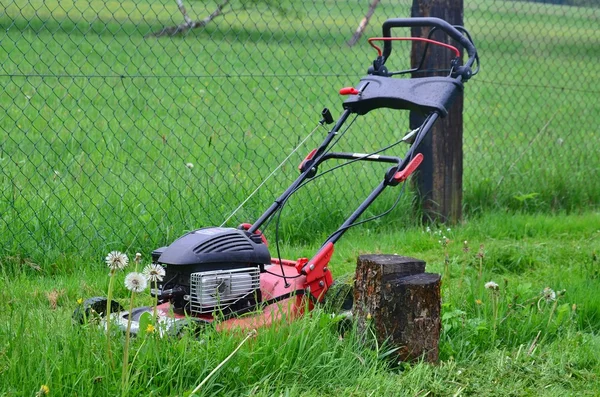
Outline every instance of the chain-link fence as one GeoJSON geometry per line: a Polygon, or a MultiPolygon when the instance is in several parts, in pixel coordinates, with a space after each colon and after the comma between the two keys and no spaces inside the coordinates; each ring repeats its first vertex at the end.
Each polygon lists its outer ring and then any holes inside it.
{"type": "MultiPolygon", "coordinates": [[[[317,125],[323,106],[339,116],[342,100],[337,93],[340,87],[356,84],[376,55],[363,37],[352,48],[347,44],[372,5],[377,5],[364,36],[380,35],[382,21],[390,17],[410,17],[411,0],[228,1],[158,0],[108,2],[20,0],[2,3],[0,43],[0,230],[2,257],[15,256],[41,261],[67,256],[97,255],[109,249],[150,249],[169,242],[186,230],[207,225],[219,225],[317,125]]],[[[495,206],[524,209],[572,209],[599,205],[600,84],[600,9],[518,1],[480,0],[465,2],[464,18],[481,54],[482,70],[465,88],[465,208],[475,211],[495,206]]],[[[383,169],[353,165],[314,182],[313,189],[301,189],[282,214],[281,235],[296,239],[323,236],[352,210],[382,177],[383,169]]],[[[403,112],[383,111],[357,119],[336,150],[368,153],[392,142],[406,133],[409,119],[403,112]]],[[[227,225],[254,220],[297,175],[296,165],[324,136],[326,130],[320,127],[227,225]]],[[[389,207],[398,192],[392,192],[371,209],[375,214],[389,207]]],[[[399,66],[409,61],[410,45],[394,49],[399,66]]],[[[396,211],[395,220],[406,211],[396,211]]]]}

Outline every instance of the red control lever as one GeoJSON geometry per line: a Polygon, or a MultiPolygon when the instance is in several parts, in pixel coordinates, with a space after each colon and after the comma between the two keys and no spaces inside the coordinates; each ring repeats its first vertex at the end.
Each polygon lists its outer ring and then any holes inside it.
{"type": "Polygon", "coordinates": [[[316,148],[311,151],[299,165],[298,167],[299,171],[302,171],[302,167],[303,168],[305,163],[313,159],[314,156],[317,151],[317,149],[316,148]]]}
{"type": "Polygon", "coordinates": [[[360,91],[353,87],[345,87],[339,90],[340,95],[356,95],[360,94],[360,91]]]}
{"type": "Polygon", "coordinates": [[[402,182],[406,180],[418,167],[422,163],[423,159],[423,155],[419,152],[409,163],[402,171],[397,172],[394,176],[394,180],[397,182],[402,182]]]}

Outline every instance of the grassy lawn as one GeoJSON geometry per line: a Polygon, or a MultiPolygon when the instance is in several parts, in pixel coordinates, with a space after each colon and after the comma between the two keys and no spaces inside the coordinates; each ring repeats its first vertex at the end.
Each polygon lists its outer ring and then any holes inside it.
{"type": "MultiPolygon", "coordinates": [[[[440,342],[440,365],[419,364],[390,367],[386,357],[390,347],[374,346],[370,337],[362,338],[353,331],[339,335],[336,318],[321,309],[291,325],[282,324],[258,331],[203,387],[198,395],[453,395],[597,395],[600,391],[600,361],[597,354],[600,344],[600,264],[597,256],[600,251],[600,213],[590,212],[580,215],[510,215],[494,212],[465,222],[452,230],[415,227],[382,233],[370,230],[352,233],[338,244],[331,266],[338,278],[353,273],[357,255],[367,252],[399,253],[427,260],[429,272],[443,273],[443,331],[440,342]],[[497,295],[483,287],[490,280],[500,285],[497,295]],[[544,299],[542,292],[547,287],[555,291],[556,300],[544,299]],[[444,236],[450,240],[445,247],[439,242],[444,236]]],[[[32,395],[45,383],[54,395],[119,395],[120,386],[120,354],[123,348],[123,335],[114,334],[111,348],[116,357],[114,370],[107,364],[106,338],[99,328],[74,326],[70,318],[79,298],[107,294],[107,269],[100,259],[69,264],[69,268],[54,276],[21,263],[2,262],[0,321],[0,396],[32,395]]],[[[235,349],[244,334],[218,334],[209,330],[197,337],[159,338],[153,333],[132,341],[130,395],[186,395],[235,349]]],[[[310,255],[317,245],[284,246],[286,257],[310,255]]],[[[126,306],[127,296],[120,273],[115,297],[126,306]]],[[[137,304],[149,303],[146,293],[137,298],[137,304]]]]}
{"type": "MultiPolygon", "coordinates": [[[[145,34],[180,21],[175,2],[90,2],[86,8],[75,2],[10,2],[0,17],[2,28],[0,114],[0,228],[4,255],[20,255],[42,264],[66,261],[68,256],[87,257],[106,250],[138,246],[147,252],[196,226],[220,223],[316,125],[322,107],[330,107],[337,118],[342,107],[337,89],[357,83],[375,54],[364,42],[350,49],[345,44],[365,10],[357,2],[284,3],[291,11],[284,17],[263,9],[233,12],[204,29],[183,37],[144,39],[145,34]]],[[[597,179],[600,166],[595,147],[599,147],[597,86],[600,78],[595,64],[599,55],[598,10],[524,3],[481,0],[467,4],[464,19],[481,53],[482,71],[465,87],[464,206],[469,214],[495,207],[529,211],[561,210],[572,211],[600,204],[600,185],[586,181],[597,179]]],[[[304,189],[289,204],[281,222],[289,241],[308,242],[315,238],[315,230],[331,231],[381,178],[385,168],[354,165],[314,182],[313,189],[304,189]]],[[[408,130],[406,112],[379,111],[357,119],[336,150],[368,153],[396,140],[408,130]]],[[[230,224],[253,220],[296,175],[295,167],[310,149],[319,143],[326,130],[320,128],[230,224]]],[[[408,16],[409,2],[383,2],[371,22],[368,35],[379,35],[379,25],[389,16],[408,16]]],[[[192,2],[190,13],[206,16],[215,5],[209,2],[192,2]]],[[[398,44],[392,66],[403,66],[410,48],[398,44]]],[[[410,196],[387,221],[403,221],[410,206],[410,196]]],[[[371,208],[377,214],[390,206],[394,192],[371,208]]]]}
{"type": "MultiPolygon", "coordinates": [[[[88,2],[20,0],[7,3],[0,18],[0,301],[0,396],[31,396],[46,384],[52,395],[120,395],[121,363],[107,364],[106,336],[97,328],[75,326],[70,319],[79,299],[106,294],[108,279],[103,257],[111,250],[148,253],[192,228],[220,224],[315,126],[325,105],[338,117],[342,105],[336,90],[359,81],[375,55],[366,42],[349,49],[345,44],[369,6],[363,1],[281,2],[289,14],[282,16],[262,8],[236,11],[202,30],[174,38],[148,39],[144,35],[180,21],[175,1],[88,2]]],[[[259,330],[202,388],[201,395],[550,395],[600,395],[600,269],[599,158],[600,126],[598,10],[492,0],[478,0],[465,3],[465,22],[481,54],[482,70],[465,88],[464,170],[466,222],[454,228],[415,225],[411,192],[388,217],[352,230],[337,245],[332,267],[337,277],[351,276],[360,253],[396,253],[426,259],[429,271],[443,274],[443,328],[440,364],[389,365],[389,349],[351,331],[341,335],[337,330],[339,319],[322,308],[297,323],[259,330]],[[483,288],[489,280],[500,285],[497,294],[483,288]],[[553,289],[556,298],[543,299],[544,288],[553,289]]],[[[234,350],[245,335],[207,331],[198,337],[158,338],[154,333],[132,340],[130,395],[185,396],[234,350]]],[[[314,181],[310,189],[300,190],[281,216],[282,255],[291,258],[309,256],[382,177],[385,168],[352,166],[314,181]]],[[[407,131],[407,114],[382,110],[357,119],[335,150],[367,153],[399,139],[407,131]]],[[[326,134],[320,128],[229,224],[254,220],[296,175],[296,165],[326,134]]],[[[410,1],[382,1],[366,34],[375,36],[386,17],[409,16],[410,1]]],[[[380,214],[394,202],[399,189],[389,189],[366,215],[380,214]]],[[[192,15],[207,16],[216,3],[195,1],[188,6],[192,15]]],[[[125,305],[128,296],[121,275],[114,295],[125,305]]],[[[114,334],[111,349],[117,358],[123,350],[123,336],[114,334]]],[[[403,66],[410,47],[396,46],[397,66],[403,66]]],[[[150,303],[149,296],[139,296],[137,304],[150,303]]]]}

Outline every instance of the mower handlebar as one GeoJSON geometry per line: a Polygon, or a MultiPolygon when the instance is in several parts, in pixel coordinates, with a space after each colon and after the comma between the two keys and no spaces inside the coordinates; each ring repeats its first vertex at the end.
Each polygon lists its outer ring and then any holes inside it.
{"type": "MultiPolygon", "coordinates": [[[[383,37],[391,37],[391,29],[401,27],[407,28],[418,27],[432,27],[440,29],[463,46],[466,50],[469,58],[465,66],[470,67],[473,65],[477,56],[477,51],[473,43],[455,27],[442,19],[431,17],[419,17],[415,18],[394,18],[386,20],[383,24],[383,37]]],[[[385,41],[382,55],[385,62],[390,55],[392,50],[392,41],[385,41]]]]}

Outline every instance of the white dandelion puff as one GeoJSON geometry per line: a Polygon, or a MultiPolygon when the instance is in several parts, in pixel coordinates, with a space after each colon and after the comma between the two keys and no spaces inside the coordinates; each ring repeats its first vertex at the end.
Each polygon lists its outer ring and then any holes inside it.
{"type": "Polygon", "coordinates": [[[484,286],[485,286],[486,289],[494,290],[495,291],[499,290],[499,286],[496,282],[492,281],[488,281],[490,282],[486,282],[484,286]]]}
{"type": "Polygon", "coordinates": [[[543,291],[542,292],[542,296],[544,300],[548,303],[552,302],[556,300],[556,294],[554,290],[553,290],[549,287],[545,287],[543,291]]]}
{"type": "Polygon", "coordinates": [[[127,255],[118,251],[112,251],[106,256],[105,261],[107,265],[112,271],[121,270],[127,266],[129,262],[127,255]]]}
{"type": "Polygon", "coordinates": [[[147,285],[147,280],[145,276],[141,273],[136,272],[132,272],[126,276],[124,284],[127,289],[133,292],[140,292],[144,291],[147,285]]]}
{"type": "Polygon", "coordinates": [[[188,169],[192,169],[194,168],[194,164],[190,162],[188,162],[187,164],[186,162],[186,166],[188,169]]]}
{"type": "Polygon", "coordinates": [[[157,264],[149,264],[143,269],[143,273],[147,280],[151,282],[162,282],[165,275],[165,270],[161,265],[157,264]]]}

